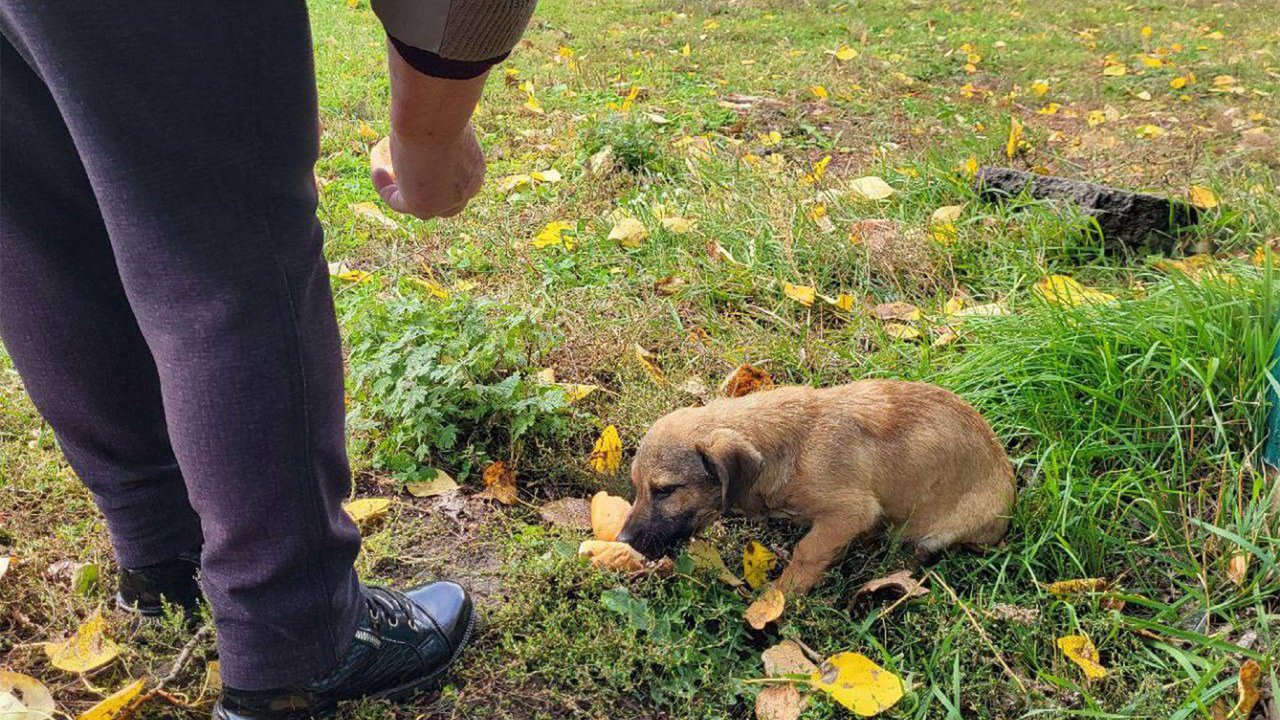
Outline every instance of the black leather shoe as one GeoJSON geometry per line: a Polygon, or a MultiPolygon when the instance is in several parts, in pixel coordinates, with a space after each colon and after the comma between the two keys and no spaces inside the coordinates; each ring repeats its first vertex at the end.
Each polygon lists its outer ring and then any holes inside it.
{"type": "Polygon", "coordinates": [[[352,643],[337,667],[322,677],[311,679],[295,687],[260,691],[243,691],[227,686],[213,711],[213,720],[307,720],[332,716],[339,701],[368,697],[391,700],[405,699],[439,681],[468,644],[476,621],[471,599],[462,587],[452,582],[436,582],[402,593],[379,587],[362,587],[366,613],[352,643]]]}
{"type": "Polygon", "coordinates": [[[199,552],[190,552],[156,564],[132,570],[121,568],[116,602],[121,609],[149,618],[164,616],[164,602],[181,607],[190,623],[199,620],[199,606],[204,599],[197,580],[200,563],[199,552]]]}

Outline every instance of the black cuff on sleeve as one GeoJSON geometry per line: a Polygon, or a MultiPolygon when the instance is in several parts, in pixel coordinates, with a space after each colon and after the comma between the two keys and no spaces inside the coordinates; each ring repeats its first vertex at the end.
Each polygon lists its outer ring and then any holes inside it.
{"type": "Polygon", "coordinates": [[[406,63],[424,74],[438,78],[464,80],[478,77],[509,56],[509,52],[491,59],[476,61],[465,61],[446,58],[432,52],[406,44],[388,35],[389,40],[406,63]]]}

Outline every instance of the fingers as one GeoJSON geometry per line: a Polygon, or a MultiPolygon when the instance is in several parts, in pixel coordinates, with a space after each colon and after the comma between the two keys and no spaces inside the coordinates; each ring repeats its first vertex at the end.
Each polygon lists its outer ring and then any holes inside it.
{"type": "Polygon", "coordinates": [[[371,175],[371,181],[383,202],[396,212],[412,215],[424,220],[439,217],[452,217],[461,213],[470,201],[469,196],[454,204],[442,209],[417,207],[411,206],[402,193],[398,184],[390,173],[384,168],[379,167],[372,170],[371,175]]]}

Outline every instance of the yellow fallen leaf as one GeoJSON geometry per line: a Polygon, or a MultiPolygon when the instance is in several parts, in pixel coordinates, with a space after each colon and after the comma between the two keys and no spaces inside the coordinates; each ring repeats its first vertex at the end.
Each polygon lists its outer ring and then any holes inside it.
{"type": "Polygon", "coordinates": [[[601,541],[610,542],[615,541],[623,527],[631,509],[631,504],[623,498],[611,495],[604,491],[599,491],[592,498],[590,504],[591,525],[594,538],[601,541]]]}
{"type": "Polygon", "coordinates": [[[961,310],[965,307],[965,301],[962,297],[958,296],[953,296],[946,301],[943,308],[943,313],[948,316],[953,315],[961,310]]]}
{"type": "Polygon", "coordinates": [[[963,211],[964,205],[954,205],[942,206],[933,211],[931,215],[930,222],[934,224],[947,223],[952,223],[959,219],[963,211]]]}
{"type": "Polygon", "coordinates": [[[855,298],[849,294],[842,293],[833,298],[826,296],[821,296],[823,300],[837,309],[846,312],[850,311],[853,307],[855,302],[855,298]]]}
{"type": "Polygon", "coordinates": [[[451,476],[444,472],[437,469],[434,477],[429,480],[407,483],[405,487],[407,492],[412,496],[422,498],[443,495],[458,490],[459,486],[451,476]]]}
{"type": "Polygon", "coordinates": [[[614,425],[609,425],[602,432],[596,442],[589,458],[589,463],[595,473],[602,475],[612,475],[617,473],[621,464],[622,447],[617,429],[614,425]]]}
{"type": "Polygon", "coordinates": [[[829,99],[829,91],[822,85],[814,85],[810,87],[810,92],[817,98],[821,100],[829,99]]]}
{"type": "Polygon", "coordinates": [[[686,234],[693,230],[693,222],[687,218],[679,217],[665,217],[661,219],[661,224],[664,229],[675,234],[686,234]]]}
{"type": "Polygon", "coordinates": [[[1273,266],[1280,266],[1280,253],[1264,244],[1260,244],[1255,249],[1251,256],[1250,260],[1253,265],[1259,267],[1266,265],[1270,256],[1270,261],[1273,266]]]}
{"type": "Polygon", "coordinates": [[[1166,259],[1157,260],[1154,264],[1156,268],[1165,272],[1178,272],[1184,274],[1190,279],[1197,281],[1202,278],[1205,274],[1214,270],[1214,260],[1211,255],[1201,253],[1174,260],[1166,259]]]}
{"type": "Polygon", "coordinates": [[[1036,285],[1036,292],[1046,301],[1054,304],[1066,306],[1077,306],[1113,303],[1117,299],[1113,295],[1091,288],[1082,285],[1071,277],[1062,275],[1050,275],[1042,278],[1036,285]]]}
{"type": "Polygon", "coordinates": [[[1105,65],[1102,74],[1108,77],[1117,77],[1127,75],[1127,69],[1125,65],[1116,63],[1117,64],[1109,64],[1105,65]]]}
{"type": "Polygon", "coordinates": [[[110,696],[101,701],[77,717],[77,720],[113,720],[121,715],[123,710],[131,704],[139,695],[145,685],[145,678],[140,678],[122,688],[110,696]]]}
{"type": "Polygon", "coordinates": [[[1212,189],[1202,186],[1194,185],[1190,187],[1188,195],[1190,203],[1200,209],[1206,210],[1216,208],[1219,203],[1217,195],[1212,189]]]}
{"type": "Polygon", "coordinates": [[[523,187],[528,186],[533,184],[533,179],[531,175],[527,174],[515,174],[503,178],[497,182],[497,188],[499,192],[505,195],[523,187]]]}
{"type": "Polygon", "coordinates": [[[375,130],[364,121],[362,120],[359,125],[358,132],[360,138],[368,142],[371,142],[378,139],[379,135],[375,130]]]}
{"type": "Polygon", "coordinates": [[[567,250],[572,250],[575,245],[573,235],[576,230],[576,224],[556,220],[548,223],[532,240],[533,247],[542,248],[558,245],[562,246],[567,250]]]}
{"type": "Polygon", "coordinates": [[[1249,718],[1261,695],[1259,685],[1261,674],[1261,669],[1259,664],[1256,660],[1250,659],[1244,662],[1240,669],[1237,682],[1238,700],[1232,711],[1232,717],[1242,719],[1249,718]]]}
{"type": "Polygon", "coordinates": [[[1107,669],[1100,664],[1098,652],[1091,640],[1084,636],[1075,635],[1057,638],[1057,644],[1067,658],[1071,660],[1080,667],[1088,679],[1098,679],[1105,678],[1108,673],[1107,669]]]}
{"type": "Polygon", "coordinates": [[[857,58],[859,54],[857,50],[847,46],[842,46],[833,53],[836,60],[843,62],[857,58]]]}
{"type": "Polygon", "coordinates": [[[387,512],[391,504],[390,498],[360,498],[347,503],[343,506],[347,513],[359,527],[380,520],[387,512]]]}
{"type": "Polygon", "coordinates": [[[42,720],[55,717],[56,707],[48,688],[38,680],[24,674],[0,669],[0,718],[7,720],[42,720]]]}
{"type": "Polygon", "coordinates": [[[921,337],[920,331],[913,327],[897,322],[888,322],[883,325],[882,328],[886,334],[898,339],[909,340],[917,339],[921,337]]]}
{"type": "Polygon", "coordinates": [[[625,247],[632,248],[639,248],[648,236],[648,230],[639,220],[632,218],[622,218],[612,228],[607,238],[611,241],[615,241],[625,247]]]}
{"type": "Polygon", "coordinates": [[[398,228],[397,223],[385,215],[374,203],[366,201],[352,204],[351,209],[357,216],[387,228],[398,228]]]}
{"type": "Polygon", "coordinates": [[[979,164],[976,157],[970,156],[962,163],[959,169],[962,176],[966,178],[971,179],[977,175],[979,168],[979,164]]]}
{"type": "Polygon", "coordinates": [[[1184,89],[1188,84],[1188,78],[1184,76],[1179,76],[1171,79],[1169,83],[1170,87],[1174,89],[1184,89]]]}
{"type": "Polygon", "coordinates": [[[585,384],[566,383],[560,385],[566,394],[567,401],[571,404],[579,401],[587,397],[599,389],[599,385],[589,384],[585,384]]]}
{"type": "Polygon", "coordinates": [[[597,569],[606,569],[621,572],[635,572],[645,569],[645,557],[626,543],[593,540],[588,540],[581,543],[578,552],[579,556],[587,558],[597,569]]]}
{"type": "Polygon", "coordinates": [[[999,302],[971,306],[959,309],[952,313],[951,316],[958,319],[969,317],[990,317],[1010,315],[1010,312],[1006,306],[999,302]]]}
{"type": "Polygon", "coordinates": [[[548,169],[543,171],[535,171],[530,174],[530,178],[536,183],[545,183],[552,184],[558,182],[562,179],[562,175],[558,170],[552,169],[548,169]]]}
{"type": "Polygon", "coordinates": [[[1052,594],[1057,595],[1080,594],[1094,592],[1099,592],[1106,589],[1108,582],[1106,578],[1105,577],[1063,580],[1051,583],[1045,588],[1052,594]]]}
{"type": "Polygon", "coordinates": [[[1023,140],[1024,131],[1023,126],[1017,117],[1011,116],[1010,121],[1010,128],[1008,138],[1006,144],[1006,154],[1008,158],[1013,159],[1019,153],[1023,140]]]}
{"type": "Polygon", "coordinates": [[[708,541],[700,539],[694,539],[687,544],[686,551],[694,563],[694,568],[715,571],[718,579],[734,588],[742,586],[744,582],[729,570],[721,555],[714,545],[708,541]]]}
{"type": "Polygon", "coordinates": [[[1144,124],[1137,127],[1135,131],[1138,136],[1147,139],[1153,139],[1161,136],[1165,134],[1165,130],[1158,126],[1150,124],[1144,124]]]}
{"type": "Polygon", "coordinates": [[[1035,95],[1042,96],[1048,93],[1050,89],[1050,85],[1044,81],[1036,81],[1031,84],[1030,88],[1035,95]]]}
{"type": "Polygon", "coordinates": [[[783,282],[783,291],[786,296],[806,307],[813,305],[815,299],[816,293],[815,289],[811,286],[795,285],[788,282],[783,282]]]}
{"type": "Polygon", "coordinates": [[[756,720],[798,720],[805,704],[793,682],[783,684],[769,685],[762,689],[755,699],[755,714],[756,720]]]}
{"type": "Polygon", "coordinates": [[[849,183],[849,192],[857,199],[875,201],[886,199],[894,194],[895,190],[885,181],[877,176],[866,176],[855,179],[849,183]]]}
{"type": "Polygon", "coordinates": [[[81,625],[73,636],[64,641],[45,643],[43,647],[50,662],[53,666],[65,671],[76,673],[82,673],[97,669],[113,661],[120,654],[120,647],[105,635],[105,621],[100,612],[96,612],[81,625]]]}
{"type": "Polygon", "coordinates": [[[774,388],[774,382],[769,374],[762,369],[753,366],[747,363],[743,363],[725,378],[720,387],[721,395],[732,398],[740,397],[755,392],[774,388]]]}
{"type": "Polygon", "coordinates": [[[657,365],[656,356],[651,352],[638,344],[634,344],[633,349],[634,353],[644,370],[653,380],[659,384],[665,384],[666,380],[665,375],[661,368],[657,365]]]}
{"type": "Polygon", "coordinates": [[[509,468],[504,461],[495,461],[485,468],[482,474],[482,478],[486,489],[480,493],[476,497],[495,500],[505,505],[514,505],[517,501],[516,475],[514,469],[509,468]]]}
{"type": "Polygon", "coordinates": [[[753,540],[744,551],[743,557],[744,577],[751,588],[758,589],[765,585],[768,579],[768,574],[777,566],[778,560],[777,556],[760,543],[753,540]]]}
{"type": "Polygon", "coordinates": [[[757,630],[762,630],[770,623],[778,619],[782,614],[785,608],[785,597],[780,589],[770,586],[747,608],[744,614],[744,618],[751,627],[757,630]]]}
{"type": "Polygon", "coordinates": [[[1056,115],[1062,107],[1061,104],[1054,102],[1049,102],[1037,111],[1038,114],[1045,115],[1056,115]]]}
{"type": "Polygon", "coordinates": [[[810,686],[825,692],[846,708],[861,716],[868,717],[878,714],[891,707],[900,700],[904,692],[902,682],[898,677],[859,653],[843,652],[828,658],[810,676],[810,686]]]}
{"type": "Polygon", "coordinates": [[[1107,119],[1105,112],[1101,110],[1090,110],[1086,116],[1086,122],[1092,128],[1105,123],[1107,119]]]}

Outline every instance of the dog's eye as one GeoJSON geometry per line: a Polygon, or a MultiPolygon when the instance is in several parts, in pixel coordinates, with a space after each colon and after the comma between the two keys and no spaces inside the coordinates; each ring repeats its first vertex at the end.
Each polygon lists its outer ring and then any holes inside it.
{"type": "Polygon", "coordinates": [[[668,497],[679,488],[679,486],[672,485],[656,488],[654,489],[653,493],[656,498],[664,498],[668,497]]]}

